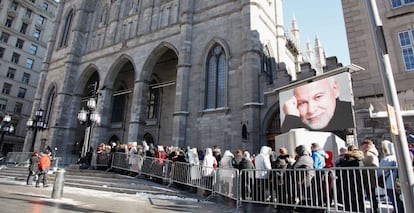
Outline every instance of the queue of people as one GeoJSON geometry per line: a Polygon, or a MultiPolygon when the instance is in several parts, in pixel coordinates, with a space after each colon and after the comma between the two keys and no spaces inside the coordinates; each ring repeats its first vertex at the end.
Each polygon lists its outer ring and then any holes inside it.
{"type": "MultiPolygon", "coordinates": [[[[376,187],[381,186],[380,179],[386,180],[384,188],[387,192],[388,201],[394,205],[394,209],[402,209],[403,204],[399,194],[394,191],[396,182],[398,178],[397,169],[390,173],[380,172],[379,168],[383,166],[396,166],[395,156],[392,155],[391,142],[384,143],[382,150],[384,158],[380,158],[380,152],[376,149],[375,144],[372,140],[366,139],[361,142],[359,147],[351,145],[339,149],[339,156],[334,160],[332,150],[325,150],[318,143],[312,143],[308,146],[302,145],[297,146],[294,151],[295,155],[291,156],[286,148],[282,147],[275,151],[267,146],[261,147],[260,152],[251,154],[246,150],[235,150],[234,155],[229,149],[222,152],[220,148],[216,146],[205,148],[204,150],[188,147],[183,148],[175,147],[165,147],[160,145],[148,144],[144,141],[140,144],[134,142],[127,145],[117,145],[111,149],[105,149],[111,152],[121,152],[125,154],[126,168],[137,173],[150,173],[154,171],[160,171],[159,176],[163,176],[172,169],[166,169],[165,162],[178,162],[189,165],[188,169],[184,170],[188,175],[192,184],[202,179],[207,189],[212,189],[213,184],[219,184],[219,191],[233,197],[237,184],[241,184],[240,196],[242,200],[250,200],[260,202],[275,202],[289,205],[309,205],[315,207],[316,211],[333,204],[333,188],[337,189],[337,202],[347,211],[365,211],[365,204],[368,203],[373,212],[378,212],[379,205],[376,193],[376,187]],[[240,182],[234,180],[240,174],[240,182]],[[154,163],[148,157],[156,159],[154,163]]],[[[211,190],[205,190],[204,196],[211,195],[211,190]]],[[[277,207],[283,208],[283,204],[277,207]]],[[[181,173],[175,175],[186,175],[181,173]]]]}

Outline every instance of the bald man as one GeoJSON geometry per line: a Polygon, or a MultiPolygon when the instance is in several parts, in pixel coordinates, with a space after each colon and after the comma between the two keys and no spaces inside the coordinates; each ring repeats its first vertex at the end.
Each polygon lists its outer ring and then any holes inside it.
{"type": "Polygon", "coordinates": [[[306,128],[311,130],[324,131],[342,131],[348,128],[353,128],[354,126],[351,103],[339,100],[339,95],[340,93],[338,85],[336,81],[333,77],[329,77],[302,86],[296,87],[293,92],[293,96],[286,101],[283,106],[282,109],[285,114],[285,118],[282,127],[282,132],[286,132],[294,128],[306,128]]]}

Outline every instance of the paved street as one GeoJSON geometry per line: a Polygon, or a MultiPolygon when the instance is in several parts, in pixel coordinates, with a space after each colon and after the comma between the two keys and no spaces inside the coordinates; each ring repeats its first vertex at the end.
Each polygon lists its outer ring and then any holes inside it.
{"type": "Polygon", "coordinates": [[[134,195],[117,193],[70,187],[64,187],[63,197],[59,199],[51,199],[53,187],[52,183],[48,188],[36,188],[33,186],[26,186],[24,182],[0,178],[0,212],[5,213],[19,213],[24,212],[37,213],[41,213],[45,212],[50,213],[83,212],[105,212],[109,213],[116,212],[124,213],[129,212],[220,212],[232,212],[234,207],[207,201],[197,199],[196,196],[187,198],[168,195],[160,195],[144,193],[138,193],[134,195]]]}

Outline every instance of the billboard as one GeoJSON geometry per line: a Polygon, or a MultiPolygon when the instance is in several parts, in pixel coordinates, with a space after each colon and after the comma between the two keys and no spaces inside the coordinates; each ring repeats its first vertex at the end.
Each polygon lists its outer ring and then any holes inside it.
{"type": "Polygon", "coordinates": [[[305,128],[309,130],[325,132],[343,132],[350,128],[354,128],[354,119],[352,107],[353,105],[353,99],[350,72],[343,72],[338,74],[306,80],[280,91],[279,96],[281,128],[282,133],[287,132],[291,129],[300,128],[305,128]]]}

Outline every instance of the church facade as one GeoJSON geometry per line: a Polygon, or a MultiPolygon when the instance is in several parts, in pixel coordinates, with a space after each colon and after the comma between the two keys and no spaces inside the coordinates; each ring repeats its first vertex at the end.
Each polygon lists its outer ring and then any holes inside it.
{"type": "MultiPolygon", "coordinates": [[[[53,37],[49,41],[48,52],[42,67],[41,76],[32,111],[43,109],[47,129],[37,135],[35,149],[40,150],[47,146],[57,147],[66,164],[75,162],[86,140],[94,150],[99,144],[139,142],[143,140],[157,145],[204,148],[216,145],[223,149],[245,149],[255,153],[263,145],[269,145],[273,137],[280,133],[279,106],[277,94],[266,95],[266,91],[283,86],[303,75],[313,75],[317,73],[304,58],[293,38],[287,35],[283,20],[282,0],[211,0],[207,1],[175,0],[60,0],[53,37]],[[79,123],[77,116],[82,109],[89,112],[93,122],[79,123]],[[87,101],[91,98],[96,99],[96,108],[88,110],[87,101]]],[[[323,67],[338,68],[336,58],[331,58],[323,67]]],[[[32,135],[28,134],[25,141],[25,150],[29,148],[32,135]]]]}

